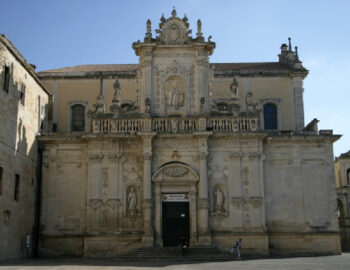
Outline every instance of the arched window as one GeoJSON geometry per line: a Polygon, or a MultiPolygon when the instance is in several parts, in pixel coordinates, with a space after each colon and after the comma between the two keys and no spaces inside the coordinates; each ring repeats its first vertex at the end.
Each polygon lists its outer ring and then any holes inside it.
{"type": "Polygon", "coordinates": [[[264,129],[267,130],[276,130],[278,129],[277,116],[277,107],[275,104],[271,103],[266,103],[263,108],[264,120],[264,129]]]}
{"type": "Polygon", "coordinates": [[[71,106],[71,131],[85,131],[85,106],[78,104],[74,104],[76,105],[71,106]]]}

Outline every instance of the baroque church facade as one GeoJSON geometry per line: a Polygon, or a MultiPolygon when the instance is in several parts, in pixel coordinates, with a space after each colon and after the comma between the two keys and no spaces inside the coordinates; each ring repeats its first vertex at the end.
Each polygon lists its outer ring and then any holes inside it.
{"type": "Polygon", "coordinates": [[[191,247],[214,246],[227,251],[238,238],[243,238],[245,253],[267,254],[271,253],[290,254],[340,254],[340,246],[333,158],[333,143],[341,136],[333,135],[332,130],[317,130],[317,119],[305,126],[303,106],[303,79],[309,74],[299,59],[297,47],[293,50],[291,44],[282,44],[278,61],[261,63],[210,63],[209,58],[214,52],[215,42],[203,36],[201,23],[198,19],[196,33],[192,34],[187,17],[179,18],[174,10],[169,18],[161,17],[159,27],[153,36],[151,21],[147,21],[144,40],[132,43],[132,47],[139,58],[139,64],[107,65],[84,65],[38,72],[40,80],[53,96],[49,117],[51,132],[42,132],[38,139],[42,149],[39,253],[43,255],[112,256],[143,247],[158,247],[177,246],[184,236],[191,247]]]}

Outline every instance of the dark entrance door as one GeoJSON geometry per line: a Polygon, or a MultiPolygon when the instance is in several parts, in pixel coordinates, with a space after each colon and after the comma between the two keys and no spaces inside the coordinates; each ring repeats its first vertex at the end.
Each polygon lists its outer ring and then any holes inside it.
{"type": "Polygon", "coordinates": [[[189,202],[163,202],[162,205],[163,227],[163,246],[177,246],[181,243],[181,238],[184,237],[189,243],[189,237],[190,233],[189,226],[190,228],[189,215],[189,202]]]}

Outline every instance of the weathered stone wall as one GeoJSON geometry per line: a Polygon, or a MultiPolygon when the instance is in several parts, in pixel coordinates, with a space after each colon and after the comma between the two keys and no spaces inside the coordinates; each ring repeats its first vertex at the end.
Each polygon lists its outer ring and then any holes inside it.
{"type": "Polygon", "coordinates": [[[336,200],[335,179],[333,171],[332,142],[328,140],[315,137],[306,138],[296,136],[296,137],[268,137],[264,149],[265,160],[264,165],[265,197],[266,211],[266,223],[269,234],[269,243],[272,251],[291,253],[313,252],[328,253],[340,253],[336,200]],[[311,244],[304,244],[308,240],[311,244]]]}
{"type": "MultiPolygon", "coordinates": [[[[0,152],[0,166],[3,170],[2,183],[0,198],[0,259],[11,258],[20,258],[26,256],[25,241],[26,235],[33,235],[34,216],[35,206],[35,193],[37,185],[37,177],[36,172],[38,148],[36,137],[40,129],[40,124],[41,120],[47,121],[48,99],[48,95],[10,50],[5,47],[2,42],[6,39],[1,36],[0,49],[0,152]],[[10,80],[8,93],[3,89],[4,81],[4,65],[10,67],[10,80]],[[19,200],[14,200],[15,186],[15,175],[19,174],[19,200]],[[25,84],[25,102],[23,106],[20,102],[20,91],[25,84]],[[40,96],[40,106],[38,101],[40,96]]],[[[43,127],[47,128],[47,122],[43,122],[43,127]]],[[[32,249],[28,249],[28,254],[31,255],[32,249]]]]}
{"type": "MultiPolygon", "coordinates": [[[[206,221],[201,213],[202,209],[208,209],[209,243],[227,251],[238,238],[243,238],[245,251],[249,253],[308,254],[330,253],[335,254],[340,252],[336,207],[334,179],[330,169],[332,165],[332,152],[330,139],[315,137],[268,137],[263,133],[253,135],[225,136],[217,134],[208,137],[207,175],[208,179],[208,205],[201,199],[202,159],[198,135],[158,135],[152,139],[152,224],[154,232],[152,245],[162,246],[162,236],[161,193],[189,193],[191,214],[191,246],[203,244],[201,228],[206,221]]],[[[113,256],[143,246],[145,208],[144,203],[144,150],[140,137],[116,135],[102,139],[95,134],[84,137],[51,135],[40,139],[45,147],[43,173],[44,179],[43,194],[41,255],[113,256]],[[135,192],[136,203],[131,204],[131,192],[135,192]]]]}

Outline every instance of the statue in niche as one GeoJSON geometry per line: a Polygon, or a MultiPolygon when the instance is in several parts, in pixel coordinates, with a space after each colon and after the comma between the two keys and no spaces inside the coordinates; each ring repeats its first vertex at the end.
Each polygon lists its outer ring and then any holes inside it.
{"type": "Polygon", "coordinates": [[[170,92],[169,90],[168,99],[168,105],[176,109],[183,106],[184,104],[184,94],[183,92],[182,94],[177,85],[178,83],[178,79],[177,81],[176,79],[171,81],[168,83],[172,82],[172,86],[170,92]]]}
{"type": "Polygon", "coordinates": [[[128,193],[128,198],[127,196],[128,204],[128,213],[132,214],[137,212],[136,206],[137,200],[137,196],[135,191],[133,187],[131,187],[128,193]]]}
{"type": "Polygon", "coordinates": [[[216,188],[214,191],[214,211],[216,212],[220,211],[224,211],[224,195],[220,188],[216,188]]]}

